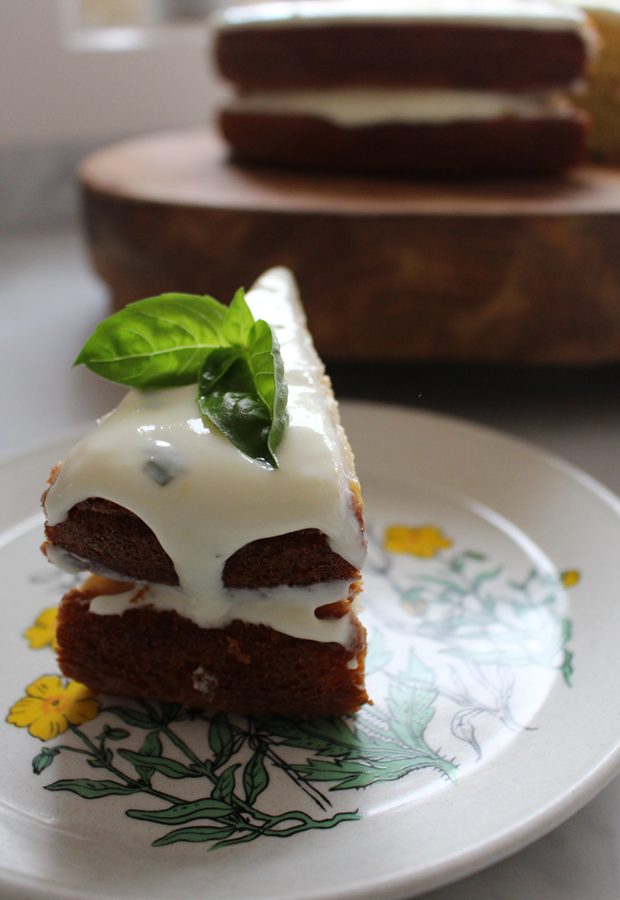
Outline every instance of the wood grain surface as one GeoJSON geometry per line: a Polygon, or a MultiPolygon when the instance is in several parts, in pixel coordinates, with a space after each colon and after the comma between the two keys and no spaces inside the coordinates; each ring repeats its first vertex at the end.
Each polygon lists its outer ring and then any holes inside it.
{"type": "Polygon", "coordinates": [[[233,165],[217,137],[207,128],[138,138],[100,151],[84,160],[79,170],[86,228],[94,266],[111,290],[114,309],[141,297],[171,290],[208,293],[226,301],[240,284],[248,287],[266,267],[285,264],[295,271],[319,353],[329,359],[428,359],[458,361],[548,363],[586,363],[620,360],[620,170],[583,168],[562,179],[438,183],[305,174],[233,165]]]}

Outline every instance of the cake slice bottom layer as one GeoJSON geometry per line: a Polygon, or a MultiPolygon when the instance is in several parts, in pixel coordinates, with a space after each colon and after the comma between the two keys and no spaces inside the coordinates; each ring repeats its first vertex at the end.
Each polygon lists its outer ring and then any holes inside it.
{"type": "Polygon", "coordinates": [[[92,599],[105,593],[113,594],[128,587],[95,575],[63,597],[59,610],[57,634],[59,663],[64,674],[99,692],[154,699],[209,710],[253,715],[270,714],[316,716],[352,713],[368,700],[364,685],[365,630],[352,612],[353,640],[348,647],[332,642],[320,642],[292,637],[265,626],[234,621],[224,628],[202,628],[175,612],[147,607],[128,610],[121,615],[100,615],[89,611],[92,599]]]}

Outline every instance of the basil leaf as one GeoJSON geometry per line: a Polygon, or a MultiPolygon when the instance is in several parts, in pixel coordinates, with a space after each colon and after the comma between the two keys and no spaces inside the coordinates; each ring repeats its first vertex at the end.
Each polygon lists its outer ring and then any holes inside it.
{"type": "Polygon", "coordinates": [[[227,315],[227,308],[209,296],[169,293],[135,302],[100,323],[82,349],[73,365],[82,364],[107,379],[128,386],[142,388],[157,388],[178,386],[195,382],[206,353],[228,342],[223,333],[223,325],[227,315]]]}
{"type": "Polygon", "coordinates": [[[282,439],[288,419],[286,411],[287,390],[283,375],[283,366],[277,341],[266,321],[258,320],[250,329],[245,347],[237,346],[221,348],[213,351],[207,356],[198,378],[198,404],[202,413],[240,450],[255,459],[265,461],[276,469],[278,465],[276,450],[282,439]]]}
{"type": "Polygon", "coordinates": [[[268,450],[275,459],[275,452],[283,437],[288,421],[287,406],[288,390],[284,375],[284,369],[278,341],[271,327],[263,320],[257,320],[250,333],[248,348],[249,362],[258,394],[270,411],[271,425],[268,436],[268,450]]]}
{"type": "Polygon", "coordinates": [[[250,331],[254,323],[254,317],[245,299],[245,294],[243,288],[239,288],[236,292],[229,306],[223,325],[223,334],[230,344],[234,346],[246,346],[250,331]]]}
{"type": "Polygon", "coordinates": [[[288,420],[286,409],[287,390],[278,342],[270,326],[263,319],[256,322],[246,301],[243,289],[238,289],[228,309],[209,296],[171,293],[145,299],[132,304],[100,323],[82,349],[74,365],[83,364],[98,374],[120,384],[143,389],[174,387],[198,382],[198,404],[202,413],[244,453],[277,467],[276,451],[282,439],[288,420]]]}

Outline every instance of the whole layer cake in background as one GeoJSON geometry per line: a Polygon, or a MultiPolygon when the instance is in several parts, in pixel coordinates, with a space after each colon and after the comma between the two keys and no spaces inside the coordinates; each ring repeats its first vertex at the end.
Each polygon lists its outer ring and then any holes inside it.
{"type": "Polygon", "coordinates": [[[68,592],[60,604],[57,637],[61,671],[96,691],[151,698],[214,710],[252,714],[337,715],[354,711],[367,700],[364,684],[365,631],[356,613],[361,567],[366,554],[362,501],[352,456],[328,379],[307,331],[294,280],[286,269],[273,269],[261,277],[246,299],[253,314],[269,322],[279,341],[288,389],[288,425],[278,451],[278,469],[249,457],[199,414],[195,384],[156,390],[131,390],[122,403],[73,449],[54,471],[44,501],[47,518],[45,551],[50,561],[68,570],[94,572],[81,587],[68,592]]]}
{"type": "Polygon", "coordinates": [[[575,103],[587,113],[591,120],[589,139],[589,150],[593,160],[616,165],[620,164],[620,0],[583,0],[576,5],[586,11],[600,35],[600,48],[586,82],[575,96],[575,103]]]}
{"type": "Polygon", "coordinates": [[[236,160],[332,170],[459,176],[479,174],[542,174],[559,172],[583,160],[586,136],[586,117],[572,103],[569,92],[585,75],[596,45],[596,35],[584,13],[575,7],[534,0],[448,0],[436,3],[395,0],[304,0],[228,8],[213,18],[216,63],[222,76],[235,85],[236,95],[221,111],[220,126],[236,160]]]}

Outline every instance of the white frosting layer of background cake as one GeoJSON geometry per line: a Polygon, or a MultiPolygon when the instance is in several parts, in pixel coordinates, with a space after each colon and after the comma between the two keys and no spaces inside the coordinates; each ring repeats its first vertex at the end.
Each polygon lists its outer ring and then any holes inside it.
{"type": "Polygon", "coordinates": [[[479,25],[492,28],[502,28],[575,32],[589,39],[594,35],[592,29],[583,13],[575,7],[537,0],[526,2],[521,0],[426,0],[411,2],[405,0],[300,0],[289,2],[278,2],[232,7],[216,13],[210,18],[215,29],[291,26],[324,26],[355,23],[411,23],[469,25],[479,25]]]}
{"type": "Polygon", "coordinates": [[[386,89],[358,88],[293,91],[262,91],[248,92],[231,100],[227,107],[232,112],[283,115],[299,115],[317,117],[344,126],[358,126],[394,122],[404,123],[435,124],[465,121],[495,120],[510,117],[522,119],[546,119],[574,115],[574,108],[565,96],[555,93],[517,94],[462,90],[426,89],[386,89]]]}
{"type": "MultiPolygon", "coordinates": [[[[150,527],[175,566],[180,587],[150,586],[141,602],[176,611],[203,626],[223,627],[234,619],[267,625],[292,636],[348,644],[352,632],[349,614],[340,620],[318,620],[314,615],[315,608],[348,597],[348,582],[331,581],[322,586],[277,588],[255,591],[225,589],[222,578],[225,561],[236,551],[254,540],[316,527],[327,536],[331,549],[358,569],[365,559],[365,546],[351,500],[352,459],[337,416],[337,405],[325,383],[323,366],[314,349],[290,272],[274,268],[261,277],[247,297],[255,318],[265,318],[274,328],[280,342],[289,393],[289,425],[278,451],[279,469],[274,469],[245,455],[201,417],[196,401],[196,385],[155,391],[130,391],[116,409],[70,452],[47,496],[46,509],[50,525],[61,523],[75,504],[92,497],[107,499],[132,511],[150,527]],[[175,474],[167,484],[161,485],[148,474],[148,462],[175,474]]],[[[135,590],[120,598],[102,597],[92,604],[93,612],[118,614],[131,606],[135,590]]]]}

